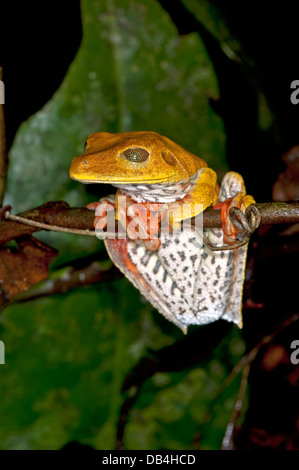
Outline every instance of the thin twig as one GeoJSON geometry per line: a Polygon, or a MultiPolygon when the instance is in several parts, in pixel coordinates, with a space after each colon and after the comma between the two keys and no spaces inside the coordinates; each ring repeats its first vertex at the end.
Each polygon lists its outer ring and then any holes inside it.
{"type": "Polygon", "coordinates": [[[232,450],[234,446],[233,445],[233,435],[237,421],[239,417],[243,407],[244,399],[247,386],[248,382],[248,378],[250,370],[250,364],[247,364],[243,370],[242,377],[239,390],[238,395],[232,414],[231,418],[227,426],[223,440],[221,450],[232,450]]]}
{"type": "Polygon", "coordinates": [[[44,230],[50,231],[70,233],[89,236],[96,236],[96,232],[86,229],[78,229],[58,226],[35,221],[19,216],[11,214],[9,211],[5,211],[4,218],[8,220],[19,222],[26,225],[44,230]]]}
{"type": "MultiPolygon", "coordinates": [[[[58,201],[56,202],[49,202],[38,207],[19,214],[23,218],[40,223],[46,224],[48,229],[53,225],[55,226],[74,229],[94,231],[93,223],[94,215],[90,210],[83,208],[70,208],[66,202],[62,201],[58,201]]],[[[40,230],[40,228],[28,225],[27,223],[22,223],[11,220],[2,220],[0,223],[0,246],[10,241],[22,236],[32,234],[40,230]]],[[[7,210],[6,206],[2,210],[2,219],[7,210]]]]}

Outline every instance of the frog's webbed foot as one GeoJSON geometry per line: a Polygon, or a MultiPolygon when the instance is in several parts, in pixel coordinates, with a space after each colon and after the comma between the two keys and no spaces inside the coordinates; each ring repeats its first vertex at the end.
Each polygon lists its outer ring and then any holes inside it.
{"type": "Polygon", "coordinates": [[[102,230],[108,226],[108,212],[114,211],[115,218],[118,222],[118,231],[125,233],[127,238],[137,241],[141,239],[147,250],[152,251],[158,250],[161,244],[158,235],[160,229],[161,215],[159,211],[162,205],[159,203],[137,203],[129,197],[119,193],[116,197],[112,195],[105,197],[98,201],[90,203],[86,207],[91,210],[95,210],[94,228],[102,230]]]}
{"type": "Polygon", "coordinates": [[[93,202],[87,205],[86,208],[90,210],[94,210],[95,212],[95,216],[93,224],[95,228],[99,229],[103,229],[107,227],[107,213],[115,210],[115,197],[114,195],[110,195],[108,196],[103,198],[98,201],[93,202]]]}
{"type": "MultiPolygon", "coordinates": [[[[152,251],[158,250],[161,244],[159,236],[161,217],[160,209],[163,204],[159,203],[137,203],[129,198],[128,205],[126,212],[126,221],[127,219],[126,227],[128,238],[135,240],[142,240],[147,250],[152,251]]],[[[120,210],[120,207],[118,207],[118,214],[120,210]]]]}
{"type": "Polygon", "coordinates": [[[258,212],[253,205],[255,202],[252,196],[246,194],[245,187],[242,177],[238,173],[230,172],[225,175],[222,182],[218,199],[214,209],[221,210],[221,215],[223,235],[223,242],[228,246],[216,247],[210,246],[210,248],[215,250],[238,248],[248,243],[251,233],[256,229],[259,224],[259,216],[258,212]]]}

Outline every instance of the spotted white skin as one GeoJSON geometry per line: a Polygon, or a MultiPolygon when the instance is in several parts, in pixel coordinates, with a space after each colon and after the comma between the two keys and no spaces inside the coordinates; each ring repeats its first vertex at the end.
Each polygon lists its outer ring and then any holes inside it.
{"type": "Polygon", "coordinates": [[[129,196],[138,203],[143,202],[164,202],[162,203],[174,202],[186,196],[186,195],[192,188],[196,183],[203,169],[201,169],[193,175],[189,180],[188,183],[184,183],[166,184],[161,183],[153,184],[112,184],[121,190],[125,195],[129,196]]]}
{"type": "MultiPolygon", "coordinates": [[[[201,325],[213,322],[221,318],[235,323],[241,327],[242,323],[241,308],[247,246],[227,251],[212,251],[202,242],[202,234],[189,229],[177,232],[172,235],[161,232],[161,246],[157,251],[151,252],[147,250],[142,242],[128,241],[127,250],[130,261],[135,265],[142,280],[138,279],[126,265],[119,263],[117,254],[112,249],[109,240],[105,241],[108,252],[112,260],[158,311],[180,328],[186,333],[189,325],[201,325]]],[[[218,199],[219,203],[233,196],[239,191],[244,192],[245,188],[241,178],[236,179],[233,172],[226,174],[222,182],[218,199]]],[[[204,229],[205,235],[214,246],[224,245],[222,229],[204,229]]]]}

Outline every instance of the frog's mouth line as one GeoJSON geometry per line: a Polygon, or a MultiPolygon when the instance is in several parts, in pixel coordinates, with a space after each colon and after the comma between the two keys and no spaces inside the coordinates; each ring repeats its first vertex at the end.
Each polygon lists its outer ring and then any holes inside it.
{"type": "Polygon", "coordinates": [[[119,187],[123,187],[127,185],[142,185],[163,184],[171,186],[174,184],[179,184],[186,183],[185,181],[172,183],[169,178],[162,179],[158,178],[150,181],[143,180],[135,181],[131,181],[133,182],[128,181],[125,183],[123,183],[117,180],[109,179],[102,180],[82,179],[79,177],[71,176],[71,180],[72,179],[81,183],[86,184],[104,184],[119,185],[119,187]]]}

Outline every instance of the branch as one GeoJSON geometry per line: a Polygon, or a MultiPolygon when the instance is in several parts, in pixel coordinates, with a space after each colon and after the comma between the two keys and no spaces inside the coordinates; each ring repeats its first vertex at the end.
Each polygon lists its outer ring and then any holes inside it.
{"type": "MultiPolygon", "coordinates": [[[[7,208],[3,208],[3,217],[8,220],[0,221],[0,245],[21,236],[31,234],[40,230],[63,231],[67,232],[95,236],[93,223],[94,219],[94,212],[84,208],[72,208],[65,202],[61,201],[59,202],[49,202],[34,209],[29,210],[17,216],[11,215],[7,208]]],[[[271,203],[260,203],[250,206],[258,209],[261,218],[260,225],[291,223],[299,222],[299,202],[273,202],[271,203]]],[[[221,227],[221,212],[210,207],[203,212],[203,228],[217,228],[221,227]]]]}
{"type": "MultiPolygon", "coordinates": [[[[21,217],[37,222],[48,225],[48,230],[52,230],[52,226],[83,230],[88,229],[92,231],[94,230],[93,224],[94,214],[90,210],[83,208],[70,208],[66,202],[60,201],[58,202],[48,202],[34,209],[29,210],[20,214],[21,217]]],[[[40,228],[32,226],[12,220],[4,221],[4,220],[0,222],[0,245],[4,244],[13,239],[39,231],[40,228]]],[[[3,207],[3,212],[7,213],[7,208],[3,207]]],[[[11,216],[11,220],[15,217],[11,216]]]]}
{"type": "Polygon", "coordinates": [[[96,283],[110,281],[121,278],[122,275],[118,269],[113,265],[105,269],[100,262],[94,261],[88,265],[77,269],[72,266],[67,267],[58,278],[56,272],[54,278],[49,278],[36,287],[15,297],[10,300],[9,304],[31,301],[41,298],[63,293],[64,294],[69,291],[76,288],[90,285],[96,283]]]}
{"type": "Polygon", "coordinates": [[[234,433],[237,422],[238,419],[242,410],[243,405],[248,382],[248,378],[250,370],[250,365],[248,364],[244,367],[243,371],[237,399],[229,422],[227,425],[224,437],[222,443],[221,450],[233,450],[234,447],[233,438],[234,433]]]}

